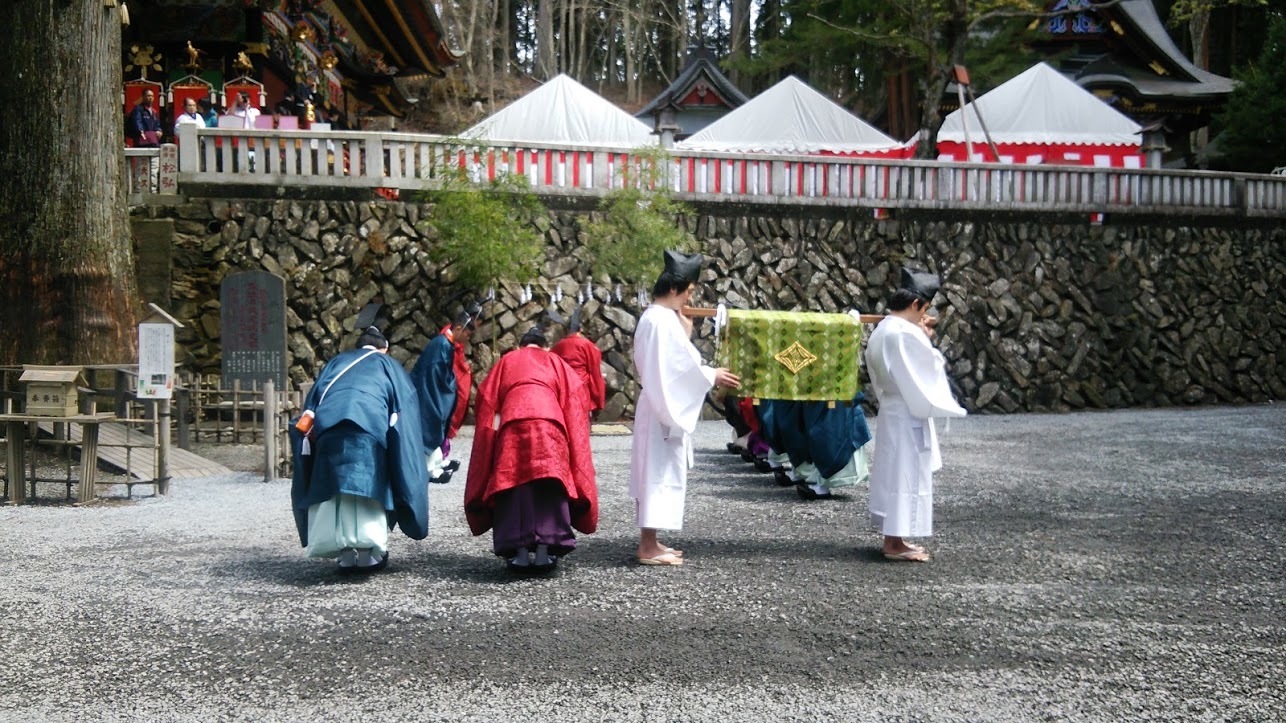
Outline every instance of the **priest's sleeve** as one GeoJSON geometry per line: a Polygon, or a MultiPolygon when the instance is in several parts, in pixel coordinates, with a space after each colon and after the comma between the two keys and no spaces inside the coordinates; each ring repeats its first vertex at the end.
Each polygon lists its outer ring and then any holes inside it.
{"type": "Polygon", "coordinates": [[[562,381],[563,391],[561,400],[569,455],[569,466],[578,496],[572,503],[572,525],[581,533],[590,534],[596,532],[598,519],[598,496],[591,447],[590,422],[586,413],[586,391],[577,373],[566,363],[558,363],[558,375],[562,381]]]}
{"type": "Polygon", "coordinates": [[[390,386],[390,409],[393,413],[388,430],[386,468],[394,504],[394,519],[404,534],[413,539],[424,539],[428,533],[428,478],[422,434],[419,404],[416,391],[401,366],[386,356],[381,359],[390,386]]]}
{"type": "Polygon", "coordinates": [[[894,334],[882,348],[884,362],[912,416],[921,419],[936,417],[963,417],[967,412],[954,400],[945,372],[945,361],[927,338],[916,338],[917,332],[894,334]]]}
{"type": "Polygon", "coordinates": [[[467,477],[464,499],[465,514],[472,534],[479,535],[492,528],[492,511],[485,498],[493,470],[494,448],[497,432],[494,419],[498,411],[498,395],[507,360],[503,356],[488,374],[479,389],[475,407],[476,424],[467,477]]]}
{"type": "Polygon", "coordinates": [[[641,338],[636,338],[636,363],[639,368],[640,381],[652,402],[652,410],[659,422],[669,430],[676,430],[689,434],[694,433],[706,395],[714,384],[714,370],[702,365],[699,353],[684,334],[676,313],[672,319],[666,315],[674,313],[666,310],[654,314],[653,320],[640,320],[641,338]]]}

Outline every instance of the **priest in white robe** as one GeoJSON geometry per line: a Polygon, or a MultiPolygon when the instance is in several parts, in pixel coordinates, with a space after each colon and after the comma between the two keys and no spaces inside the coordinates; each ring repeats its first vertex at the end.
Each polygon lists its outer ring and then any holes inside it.
{"type": "Polygon", "coordinates": [[[933,474],[942,464],[933,418],[964,417],[967,412],[955,401],[949,386],[943,355],[932,345],[931,319],[927,315],[941,282],[936,275],[903,270],[900,287],[888,304],[888,314],[870,336],[865,354],[874,393],[879,402],[874,455],[870,479],[869,508],[872,526],[883,533],[882,553],[887,560],[925,562],[931,557],[923,547],[906,542],[905,538],[932,536],[933,474]]]}
{"type": "Polygon", "coordinates": [[[632,442],[630,494],[636,501],[637,523],[642,531],[636,557],[644,565],[679,566],[683,561],[682,551],[660,544],[656,530],[681,530],[684,511],[687,471],[692,463],[692,439],[707,392],[715,385],[736,388],[740,380],[726,369],[706,366],[691,340],[692,320],[681,312],[692,296],[703,259],[701,255],[686,256],[673,251],[665,251],[665,268],[653,288],[653,303],[643,312],[634,333],[633,358],[642,388],[638,399],[632,442]]]}

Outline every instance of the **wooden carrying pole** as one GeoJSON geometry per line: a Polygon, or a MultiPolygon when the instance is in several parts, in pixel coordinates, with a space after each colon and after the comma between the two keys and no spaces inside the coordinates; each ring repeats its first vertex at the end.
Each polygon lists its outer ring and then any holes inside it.
{"type": "MultiPolygon", "coordinates": [[[[697,318],[711,318],[717,315],[717,310],[712,308],[690,307],[685,306],[682,313],[686,316],[697,318]]],[[[859,321],[864,324],[874,324],[878,323],[885,318],[884,315],[860,314],[859,321]]]]}

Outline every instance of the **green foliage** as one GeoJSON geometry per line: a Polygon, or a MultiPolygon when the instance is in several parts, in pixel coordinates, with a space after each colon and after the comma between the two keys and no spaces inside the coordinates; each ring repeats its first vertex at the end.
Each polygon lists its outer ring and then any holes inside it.
{"type": "Polygon", "coordinates": [[[692,211],[683,204],[673,199],[667,183],[666,172],[671,166],[670,156],[657,147],[646,147],[632,152],[631,156],[638,159],[621,178],[629,181],[609,193],[599,205],[604,217],[583,226],[582,230],[595,272],[626,282],[649,282],[661,272],[663,251],[668,248],[688,249],[693,245],[692,236],[676,224],[677,217],[689,215],[692,211]]]}
{"type": "Polygon", "coordinates": [[[440,188],[425,193],[426,200],[436,203],[432,221],[439,233],[439,239],[429,252],[434,261],[449,263],[455,274],[456,284],[481,291],[505,281],[525,281],[535,276],[543,259],[544,239],[533,223],[536,218],[545,216],[548,212],[530,189],[526,177],[513,175],[500,177],[486,184],[473,183],[463,168],[447,173],[440,188]]]}
{"type": "Polygon", "coordinates": [[[1225,129],[1219,138],[1220,164],[1234,170],[1266,172],[1286,163],[1286,125],[1281,120],[1286,117],[1286,95],[1281,90],[1286,87],[1286,17],[1273,17],[1266,43],[1257,62],[1246,71],[1235,75],[1241,82],[1232,94],[1222,118],[1225,129]]]}

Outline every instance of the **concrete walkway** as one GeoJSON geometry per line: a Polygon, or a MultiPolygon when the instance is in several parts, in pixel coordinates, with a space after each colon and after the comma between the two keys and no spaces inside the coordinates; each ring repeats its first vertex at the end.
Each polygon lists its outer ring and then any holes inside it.
{"type": "Polygon", "coordinates": [[[1283,720],[1286,694],[1286,405],[971,418],[954,423],[942,439],[947,466],[938,476],[936,560],[928,565],[883,562],[867,530],[865,491],[839,501],[805,503],[723,449],[729,428],[713,421],[700,428],[684,532],[665,539],[686,549],[690,563],[675,570],[632,565],[632,502],[625,493],[630,437],[594,438],[603,502],[601,533],[588,537],[552,580],[512,580],[489,553],[489,537],[471,538],[460,510],[463,480],[432,489],[432,530],[427,541],[394,540],[390,571],[363,582],[337,578],[329,564],[304,558],[290,520],[287,482],[262,484],[249,475],[177,482],[171,498],[81,507],[0,507],[0,670],[0,720],[147,720],[790,721],[1283,720]]]}

